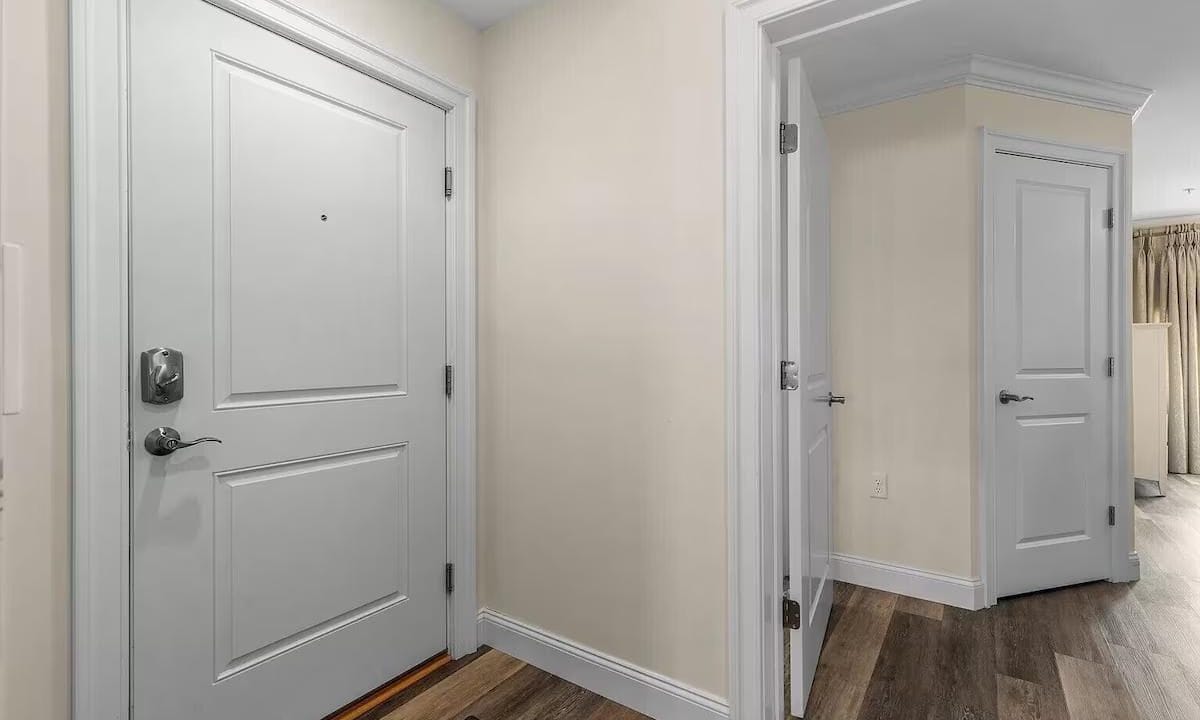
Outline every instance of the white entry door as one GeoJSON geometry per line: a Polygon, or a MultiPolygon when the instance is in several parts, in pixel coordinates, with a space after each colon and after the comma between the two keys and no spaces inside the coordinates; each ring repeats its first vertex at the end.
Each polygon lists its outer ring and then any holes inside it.
{"type": "Polygon", "coordinates": [[[131,222],[132,705],[134,717],[150,720],[316,720],[446,648],[446,493],[444,112],[200,0],[132,0],[130,32],[131,222]],[[158,428],[174,428],[185,442],[205,436],[221,439],[155,456],[143,443],[158,428]],[[184,364],[143,375],[140,353],[162,347],[184,364]],[[182,398],[161,405],[143,400],[142,384],[167,399],[182,391],[182,398]]]}
{"type": "Polygon", "coordinates": [[[802,717],[822,647],[832,605],[833,582],[830,564],[832,533],[832,413],[836,400],[830,369],[829,316],[830,171],[828,145],[801,61],[791,60],[787,69],[787,122],[797,125],[798,150],[787,156],[785,252],[786,268],[785,346],[787,360],[795,363],[793,389],[786,393],[786,480],[788,488],[788,563],[790,599],[798,604],[797,629],[791,630],[791,712],[802,717]]]}
{"type": "Polygon", "coordinates": [[[1109,169],[1003,153],[995,153],[990,160],[993,245],[994,325],[989,345],[993,372],[989,381],[995,406],[995,433],[993,477],[996,596],[1004,596],[1111,577],[1109,510],[1113,455],[1112,408],[1113,378],[1109,377],[1109,357],[1113,355],[1111,269],[1114,236],[1106,221],[1111,202],[1109,169]]]}

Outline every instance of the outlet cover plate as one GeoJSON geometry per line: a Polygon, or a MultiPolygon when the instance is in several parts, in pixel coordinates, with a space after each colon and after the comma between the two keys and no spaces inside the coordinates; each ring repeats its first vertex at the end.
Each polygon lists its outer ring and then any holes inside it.
{"type": "Polygon", "coordinates": [[[888,477],[886,473],[880,473],[872,473],[870,497],[878,499],[886,499],[888,496],[888,477]]]}

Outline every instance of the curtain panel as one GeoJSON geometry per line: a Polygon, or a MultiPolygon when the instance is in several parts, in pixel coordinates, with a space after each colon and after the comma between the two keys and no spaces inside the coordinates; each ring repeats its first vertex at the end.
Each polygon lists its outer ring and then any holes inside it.
{"type": "Polygon", "coordinates": [[[1133,319],[1135,323],[1171,323],[1168,333],[1169,383],[1168,472],[1200,474],[1200,300],[1200,223],[1138,229],[1134,233],[1133,319]]]}

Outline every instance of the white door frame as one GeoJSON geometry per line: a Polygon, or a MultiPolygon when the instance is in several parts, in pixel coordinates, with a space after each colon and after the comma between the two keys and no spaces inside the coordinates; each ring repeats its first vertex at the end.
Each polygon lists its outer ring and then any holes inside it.
{"type": "MultiPolygon", "coordinates": [[[[73,536],[73,711],[75,720],[126,720],[129,716],[130,655],[128,422],[130,405],[128,329],[129,93],[128,0],[71,0],[72,265],[73,536]]],[[[447,111],[446,163],[454,169],[455,192],[447,202],[447,362],[454,366],[454,393],[447,406],[448,474],[447,561],[456,565],[455,589],[447,604],[449,652],[458,657],[476,650],[476,311],[475,150],[475,96],[469,91],[455,86],[283,0],[205,0],[214,5],[447,111]]]]}
{"type": "Polygon", "coordinates": [[[793,42],[913,4],[919,0],[732,0],[725,13],[726,186],[726,486],[728,557],[728,639],[729,703],[731,720],[780,720],[784,715],[782,620],[783,535],[781,402],[779,384],[781,345],[780,159],[778,141],[780,48],[793,42]]]}
{"type": "Polygon", "coordinates": [[[978,522],[979,561],[987,606],[996,604],[995,473],[995,435],[997,410],[991,381],[995,319],[993,270],[994,256],[992,185],[995,153],[1000,151],[1038,158],[1087,165],[1108,170],[1116,227],[1111,235],[1110,312],[1110,336],[1114,342],[1115,376],[1111,386],[1112,429],[1109,504],[1115,507],[1115,526],[1111,531],[1110,582],[1129,582],[1140,578],[1140,564],[1134,545],[1133,520],[1133,487],[1130,460],[1130,419],[1132,310],[1131,305],[1132,259],[1131,180],[1128,151],[1059,143],[981,129],[979,260],[980,314],[978,403],[979,407],[979,483],[978,522]]]}
{"type": "MultiPolygon", "coordinates": [[[[726,11],[726,444],[728,564],[729,700],[731,720],[777,720],[783,716],[782,589],[782,492],[779,460],[782,450],[778,390],[780,351],[779,157],[777,153],[779,47],[913,4],[921,0],[733,0],[726,11]]],[[[1137,556],[1132,547],[1132,494],[1117,493],[1118,479],[1113,477],[1118,519],[1113,538],[1113,581],[1137,578],[1137,556]]],[[[1131,248],[1125,246],[1114,264],[1119,295],[1119,359],[1129,357],[1129,273],[1131,248]]],[[[1127,153],[1108,152],[1118,186],[1114,193],[1122,238],[1130,235],[1131,195],[1127,153]]],[[[1117,399],[1118,427],[1114,432],[1115,468],[1127,467],[1127,434],[1127,392],[1117,399]]],[[[1128,363],[1119,361],[1117,390],[1129,388],[1128,363]]],[[[986,538],[979,539],[982,569],[992,567],[985,559],[986,538]]],[[[982,497],[989,486],[981,486],[980,517],[991,510],[982,497]]],[[[1073,148],[1079,152],[1105,153],[1090,148],[1073,148]]]]}

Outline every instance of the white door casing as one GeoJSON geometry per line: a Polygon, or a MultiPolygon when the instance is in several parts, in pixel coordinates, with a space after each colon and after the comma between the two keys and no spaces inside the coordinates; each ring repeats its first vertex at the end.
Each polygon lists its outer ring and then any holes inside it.
{"type": "Polygon", "coordinates": [[[787,63],[787,122],[797,124],[798,150],[786,157],[785,233],[786,302],[785,313],[786,358],[797,364],[798,389],[786,393],[786,476],[788,504],[788,552],[789,598],[799,603],[800,629],[791,631],[791,714],[802,717],[811,687],[831,610],[833,582],[830,560],[832,536],[832,417],[833,411],[829,335],[830,185],[830,158],[826,137],[800,60],[794,58],[787,63]]]}
{"type": "Polygon", "coordinates": [[[131,5],[131,145],[130,303],[132,472],[132,705],[136,716],[195,720],[230,717],[319,718],[447,647],[446,559],[445,234],[445,112],[200,0],[135,0],[131,5]],[[159,345],[184,353],[184,399],[166,406],[141,402],[138,352],[159,345]],[[156,426],[176,427],[186,440],[203,435],[222,439],[157,458],[143,449],[141,439],[156,426]]]}
{"type": "Polygon", "coordinates": [[[988,158],[987,198],[991,209],[993,303],[991,332],[983,351],[990,353],[991,374],[985,381],[995,413],[992,475],[994,506],[994,584],[988,594],[997,597],[1112,577],[1109,510],[1114,463],[1114,377],[1109,376],[1109,358],[1118,355],[1112,317],[1117,310],[1112,270],[1117,251],[1114,231],[1106,226],[1107,213],[1114,206],[1112,168],[997,151],[988,158]],[[1001,403],[1000,393],[1008,392],[1020,398],[1001,403]]]}

